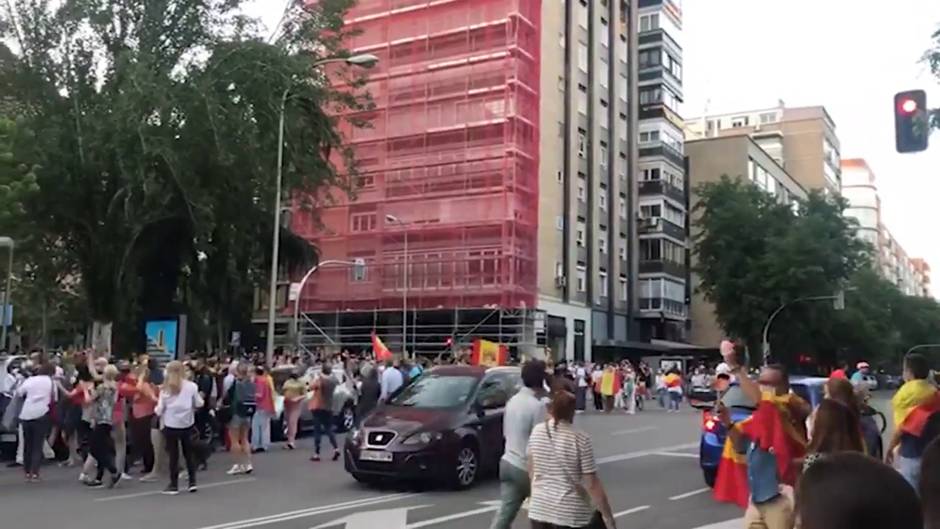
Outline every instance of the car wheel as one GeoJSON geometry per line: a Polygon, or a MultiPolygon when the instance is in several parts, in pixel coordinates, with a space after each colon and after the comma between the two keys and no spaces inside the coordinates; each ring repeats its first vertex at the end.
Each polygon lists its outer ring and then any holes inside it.
{"type": "Polygon", "coordinates": [[[703,476],[705,482],[708,487],[713,488],[717,477],[717,468],[703,468],[703,476]]]}
{"type": "Polygon", "coordinates": [[[355,409],[352,402],[348,402],[340,412],[336,419],[337,429],[338,432],[346,432],[352,430],[355,425],[355,409]]]}
{"type": "Polygon", "coordinates": [[[455,488],[461,489],[470,488],[476,481],[480,466],[478,450],[471,443],[465,443],[460,446],[455,459],[452,479],[455,488]]]}

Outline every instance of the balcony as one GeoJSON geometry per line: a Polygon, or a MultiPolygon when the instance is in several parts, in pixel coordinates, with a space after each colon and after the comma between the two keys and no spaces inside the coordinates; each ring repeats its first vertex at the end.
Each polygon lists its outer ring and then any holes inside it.
{"type": "Polygon", "coordinates": [[[672,223],[662,218],[649,218],[638,221],[638,231],[640,235],[658,234],[662,234],[679,241],[684,241],[688,238],[684,227],[672,223]]]}
{"type": "Polygon", "coordinates": [[[638,41],[640,46],[647,44],[658,43],[663,43],[668,46],[672,47],[674,51],[681,53],[682,48],[664,29],[660,28],[650,31],[644,32],[639,36],[638,41]]]}
{"type": "Polygon", "coordinates": [[[638,191],[640,196],[663,195],[673,199],[684,204],[686,199],[684,190],[662,180],[648,180],[639,182],[638,191]]]}
{"type": "Polygon", "coordinates": [[[659,156],[668,160],[678,167],[680,168],[684,168],[684,155],[679,151],[662,143],[660,146],[639,149],[639,158],[643,158],[659,156]]]}
{"type": "Polygon", "coordinates": [[[688,307],[682,302],[664,298],[656,297],[652,298],[639,298],[639,308],[641,312],[639,316],[642,319],[656,318],[657,319],[685,319],[688,315],[688,307]]]}
{"type": "Polygon", "coordinates": [[[639,274],[665,274],[682,279],[686,278],[688,269],[684,264],[666,260],[639,260],[639,274]]]}

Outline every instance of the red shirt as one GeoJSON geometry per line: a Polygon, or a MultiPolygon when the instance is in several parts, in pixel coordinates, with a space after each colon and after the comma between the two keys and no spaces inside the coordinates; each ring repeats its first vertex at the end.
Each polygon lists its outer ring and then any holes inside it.
{"type": "Polygon", "coordinates": [[[835,369],[837,370],[832,371],[830,375],[830,378],[839,379],[848,379],[848,377],[847,377],[844,369],[835,369]]]}
{"type": "Polygon", "coordinates": [[[256,398],[257,408],[272,414],[275,412],[274,406],[273,383],[272,379],[268,375],[256,376],[254,380],[256,389],[256,398]]]}

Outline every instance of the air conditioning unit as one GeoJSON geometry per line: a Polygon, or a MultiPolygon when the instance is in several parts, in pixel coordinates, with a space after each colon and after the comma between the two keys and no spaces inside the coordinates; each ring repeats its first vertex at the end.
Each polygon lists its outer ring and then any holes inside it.
{"type": "Polygon", "coordinates": [[[556,276],[555,279],[555,286],[558,288],[563,288],[567,287],[567,277],[565,276],[556,276]]]}

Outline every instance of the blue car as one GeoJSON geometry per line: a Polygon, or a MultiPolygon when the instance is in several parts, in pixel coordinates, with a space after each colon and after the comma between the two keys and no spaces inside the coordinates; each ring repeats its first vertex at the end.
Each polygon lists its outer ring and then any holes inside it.
{"type": "MultiPolygon", "coordinates": [[[[692,394],[690,401],[694,407],[703,411],[702,420],[702,430],[700,444],[700,464],[706,484],[710,487],[714,486],[728,430],[721,424],[715,408],[717,403],[713,400],[709,401],[706,395],[698,399],[692,394]]],[[[747,399],[737,384],[732,384],[722,398],[722,402],[729,410],[732,422],[736,423],[751,416],[755,408],[755,403],[747,399]]],[[[792,377],[791,382],[792,391],[808,402],[815,408],[824,398],[824,385],[827,379],[815,377],[792,377]]]]}

